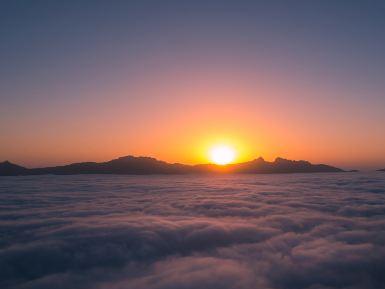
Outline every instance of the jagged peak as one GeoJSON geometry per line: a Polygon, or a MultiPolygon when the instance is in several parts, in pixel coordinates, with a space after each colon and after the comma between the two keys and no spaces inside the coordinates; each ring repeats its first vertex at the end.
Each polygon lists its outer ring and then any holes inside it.
{"type": "Polygon", "coordinates": [[[152,157],[144,156],[140,156],[128,155],[126,156],[119,157],[116,159],[113,160],[136,160],[134,159],[138,160],[142,159],[142,160],[146,159],[147,160],[158,160],[152,157]]]}
{"type": "Polygon", "coordinates": [[[274,162],[275,163],[296,163],[311,164],[309,161],[301,160],[294,160],[286,159],[281,157],[277,157],[274,162]]]}
{"type": "Polygon", "coordinates": [[[7,160],[6,160],[2,162],[0,162],[1,165],[14,166],[20,166],[18,165],[17,165],[7,160]]]}
{"type": "Polygon", "coordinates": [[[281,157],[276,157],[274,161],[275,162],[289,162],[292,161],[281,157]]]}

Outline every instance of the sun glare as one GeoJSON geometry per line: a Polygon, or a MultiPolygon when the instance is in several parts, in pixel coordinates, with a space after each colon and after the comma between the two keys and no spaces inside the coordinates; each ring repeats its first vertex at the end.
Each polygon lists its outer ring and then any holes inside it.
{"type": "Polygon", "coordinates": [[[235,158],[236,154],[235,150],[231,147],[224,145],[219,145],[212,148],[209,153],[210,160],[215,164],[220,165],[225,165],[231,163],[235,158]]]}

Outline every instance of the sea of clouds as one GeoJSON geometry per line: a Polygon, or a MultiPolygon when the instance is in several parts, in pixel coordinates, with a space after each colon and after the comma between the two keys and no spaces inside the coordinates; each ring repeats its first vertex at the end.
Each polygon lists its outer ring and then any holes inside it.
{"type": "Polygon", "coordinates": [[[224,176],[53,176],[0,177],[0,288],[47,289],[224,289],[322,289],[340,288],[351,289],[385,288],[385,173],[338,173],[333,174],[250,175],[224,176]]]}

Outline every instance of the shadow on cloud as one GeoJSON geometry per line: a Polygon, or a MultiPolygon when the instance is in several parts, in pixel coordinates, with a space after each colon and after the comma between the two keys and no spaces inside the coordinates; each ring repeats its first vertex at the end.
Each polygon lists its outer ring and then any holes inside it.
{"type": "Polygon", "coordinates": [[[4,178],[0,184],[0,288],[85,288],[116,289],[133,288],[144,289],[257,288],[276,289],[385,288],[385,178],[379,174],[326,174],[322,175],[240,176],[197,177],[179,176],[55,176],[4,178]]]}

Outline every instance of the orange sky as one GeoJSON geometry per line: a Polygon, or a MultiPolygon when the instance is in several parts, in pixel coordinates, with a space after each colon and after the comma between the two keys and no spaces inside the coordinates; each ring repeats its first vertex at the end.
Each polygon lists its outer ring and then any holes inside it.
{"type": "Polygon", "coordinates": [[[362,167],[374,167],[382,165],[385,155],[383,149],[385,134],[378,133],[383,129],[381,123],[373,121],[379,112],[374,111],[371,119],[361,118],[360,114],[365,108],[351,102],[348,108],[344,106],[344,99],[322,98],[323,94],[332,94],[325,86],[322,91],[281,78],[251,75],[247,78],[239,71],[207,73],[203,76],[195,71],[170,71],[134,86],[122,84],[100,90],[91,90],[92,101],[87,101],[87,96],[69,101],[52,102],[45,110],[25,105],[18,108],[22,114],[32,110],[39,111],[25,120],[15,119],[11,128],[2,125],[2,129],[7,131],[8,138],[3,140],[0,158],[29,166],[40,166],[82,161],[102,161],[129,154],[151,156],[171,162],[194,163],[209,162],[207,152],[211,146],[220,143],[229,144],[238,151],[237,161],[246,161],[261,156],[271,161],[278,156],[294,159],[305,159],[316,163],[321,162],[349,168],[362,167]],[[146,94],[155,96],[150,102],[145,98],[146,94]],[[133,102],[131,95],[137,96],[133,102]]]}

